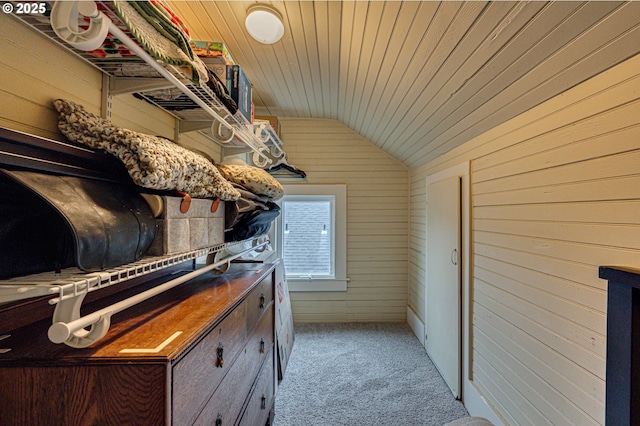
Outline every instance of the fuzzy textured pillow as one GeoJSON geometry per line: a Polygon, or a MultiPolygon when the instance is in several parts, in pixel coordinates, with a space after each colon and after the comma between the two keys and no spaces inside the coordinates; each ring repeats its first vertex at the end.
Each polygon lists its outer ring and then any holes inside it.
{"type": "Polygon", "coordinates": [[[125,165],[134,183],[145,188],[161,190],[175,190],[187,193],[196,198],[218,198],[228,201],[238,200],[240,193],[220,173],[214,164],[201,155],[182,147],[167,139],[136,132],[115,126],[109,121],[93,115],[85,110],[82,106],[66,100],[58,99],[53,102],[59,114],[58,128],[69,140],[83,144],[92,148],[103,150],[119,158],[125,165]]]}
{"type": "Polygon", "coordinates": [[[225,178],[231,182],[238,184],[255,194],[260,195],[264,195],[274,200],[280,199],[284,194],[284,190],[281,184],[267,172],[259,168],[247,165],[229,164],[216,164],[216,166],[225,178]]]}

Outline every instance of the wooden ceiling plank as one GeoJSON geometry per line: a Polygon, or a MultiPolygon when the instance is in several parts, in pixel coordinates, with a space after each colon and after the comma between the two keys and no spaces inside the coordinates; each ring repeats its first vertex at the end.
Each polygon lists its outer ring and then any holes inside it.
{"type": "Polygon", "coordinates": [[[351,28],[351,33],[347,36],[350,43],[350,55],[347,62],[341,64],[341,72],[345,72],[345,65],[347,73],[345,81],[345,87],[343,88],[342,101],[344,108],[343,112],[341,116],[343,120],[350,112],[353,105],[353,101],[355,90],[355,85],[357,78],[357,71],[359,62],[361,58],[360,53],[362,49],[363,35],[370,2],[366,1],[356,1],[355,6],[353,20],[353,24],[351,28]]]}
{"type": "MultiPolygon", "coordinates": [[[[539,49],[532,48],[512,63],[511,67],[516,67],[521,62],[525,62],[524,66],[517,71],[517,79],[510,81],[500,90],[495,89],[483,98],[475,100],[483,91],[478,92],[467,103],[476,102],[468,109],[469,113],[455,113],[463,118],[453,125],[450,119],[445,119],[439,124],[430,130],[435,136],[434,140],[441,135],[450,135],[455,132],[467,134],[466,129],[488,118],[484,116],[489,113],[493,116],[489,122],[502,122],[517,111],[511,103],[521,100],[522,96],[528,92],[535,90],[537,99],[533,105],[537,104],[557,94],[552,91],[545,92],[537,89],[539,85],[546,85],[555,75],[568,67],[578,58],[589,54],[594,48],[593,44],[604,39],[610,39],[611,35],[598,31],[588,44],[584,43],[582,47],[576,44],[576,37],[580,38],[579,34],[586,31],[591,32],[593,25],[609,14],[617,5],[610,3],[589,3],[566,18],[561,26],[557,26],[534,46],[539,49]],[[555,57],[556,61],[540,60],[540,54],[535,51],[547,53],[551,57],[555,57]],[[529,54],[534,55],[533,60],[526,61],[529,54]],[[559,49],[558,45],[566,46],[559,49]],[[549,50],[553,46],[556,50],[549,50]]],[[[622,22],[615,23],[615,30],[626,27],[622,22]]],[[[626,28],[633,23],[627,21],[626,28]]],[[[449,140],[449,136],[443,137],[449,140]]],[[[570,77],[574,80],[575,76],[570,77]]],[[[587,72],[592,75],[591,71],[587,72]]]]}
{"type": "MultiPolygon", "coordinates": [[[[413,139],[394,152],[399,153],[400,149],[404,152],[403,157],[408,159],[417,149],[425,150],[420,140],[434,141],[438,138],[433,136],[433,129],[439,125],[452,127],[461,120],[478,108],[482,108],[482,101],[478,98],[477,103],[470,104],[470,99],[474,99],[478,92],[489,93],[484,90],[489,84],[528,51],[533,46],[551,32],[569,15],[579,8],[582,4],[570,2],[558,2],[549,4],[543,3],[544,7],[529,20],[513,21],[509,23],[513,35],[488,61],[484,63],[468,82],[445,102],[449,109],[443,109],[441,104],[437,111],[432,114],[431,120],[428,121],[429,129],[422,131],[414,131],[420,136],[413,139]]],[[[533,9],[529,8],[519,15],[525,18],[533,9]]],[[[532,2],[530,7],[535,7],[537,2],[532,2]]]]}
{"type": "MultiPolygon", "coordinates": [[[[512,111],[518,108],[528,107],[536,101],[525,98],[539,96],[539,90],[548,96],[549,91],[560,93],[576,83],[576,75],[582,74],[578,80],[584,80],[592,76],[596,75],[637,52],[637,47],[640,42],[640,26],[633,21],[631,10],[625,10],[615,14],[618,19],[614,20],[609,20],[608,29],[617,29],[621,34],[612,40],[602,40],[601,35],[594,33],[590,36],[594,38],[584,40],[583,59],[563,68],[557,75],[523,95],[515,98],[512,102],[504,104],[502,99],[496,99],[496,105],[503,105],[501,113],[512,111]],[[599,40],[600,46],[593,52],[593,40],[599,40]],[[624,20],[632,21],[625,24],[624,20]]],[[[475,128],[468,127],[455,138],[449,139],[449,135],[443,136],[440,150],[447,151],[462,143],[461,140],[467,140],[475,128]]],[[[482,129],[488,126],[494,127],[504,118],[497,114],[490,114],[482,121],[477,121],[475,126],[482,129]]],[[[437,153],[418,152],[415,161],[421,162],[420,157],[424,159],[433,157],[437,153]]],[[[632,2],[627,6],[636,8],[633,12],[637,14],[640,9],[632,2]]],[[[574,44],[566,48],[573,51],[574,44]]],[[[562,52],[558,57],[563,57],[562,52]]]]}
{"type": "Polygon", "coordinates": [[[362,97],[364,93],[363,88],[373,61],[376,50],[380,48],[380,41],[384,44],[388,43],[388,38],[383,41],[377,37],[383,24],[382,17],[386,2],[370,2],[362,35],[361,44],[357,69],[355,71],[354,94],[352,97],[352,105],[348,112],[343,118],[343,122],[353,129],[353,122],[358,109],[360,108],[362,97]]]}
{"type": "Polygon", "coordinates": [[[338,119],[338,99],[340,76],[340,58],[341,60],[340,47],[342,42],[341,37],[341,21],[342,7],[340,2],[332,1],[328,1],[328,34],[329,38],[328,67],[329,76],[328,81],[329,86],[323,86],[323,95],[328,96],[327,114],[326,117],[334,119],[338,119]]]}
{"type": "Polygon", "coordinates": [[[238,25],[242,28],[243,39],[246,43],[244,48],[254,53],[258,66],[252,66],[249,70],[255,78],[253,93],[258,96],[260,103],[255,102],[257,115],[274,115],[273,111],[277,109],[290,108],[297,103],[297,95],[291,91],[287,81],[291,81],[292,76],[288,64],[280,59],[286,54],[286,45],[288,33],[287,24],[287,17],[283,2],[272,2],[271,5],[282,14],[285,33],[279,42],[272,44],[263,44],[250,37],[244,27],[244,21],[246,17],[246,11],[253,2],[238,2],[232,1],[238,21],[238,25]]]}
{"type": "MultiPolygon", "coordinates": [[[[433,121],[429,118],[444,105],[451,101],[463,87],[475,84],[475,77],[495,56],[501,49],[503,45],[525,26],[528,21],[537,14],[545,4],[541,2],[495,2],[490,5],[470,30],[468,34],[451,56],[441,71],[433,78],[433,83],[438,92],[423,96],[416,102],[413,120],[396,137],[399,143],[393,147],[399,152],[421,139],[424,132],[418,133],[417,128],[432,126],[433,121]]],[[[477,83],[477,87],[481,87],[481,83],[477,83]]]]}
{"type": "Polygon", "coordinates": [[[317,34],[317,51],[320,79],[320,88],[321,116],[326,117],[330,116],[331,71],[331,63],[330,59],[331,53],[330,47],[329,14],[328,8],[330,3],[326,1],[318,1],[314,3],[315,23],[317,34]]]}
{"type": "MultiPolygon", "coordinates": [[[[463,3],[457,2],[442,2],[427,31],[421,41],[415,55],[407,67],[402,77],[394,87],[394,92],[387,100],[381,120],[377,122],[377,126],[373,131],[381,148],[389,133],[397,129],[397,122],[408,112],[411,102],[407,102],[407,96],[411,96],[410,91],[423,72],[429,71],[434,59],[434,54],[439,45],[443,42],[443,38],[448,29],[462,7],[463,3]]],[[[423,79],[418,83],[422,86],[427,84],[429,80],[423,79]]],[[[413,25],[422,25],[418,20],[413,25]]],[[[448,41],[444,41],[444,45],[449,47],[448,41]]]]}
{"type": "Polygon", "coordinates": [[[288,21],[291,33],[294,37],[290,40],[292,45],[295,56],[288,62],[298,65],[298,72],[301,78],[301,84],[295,86],[300,104],[305,106],[303,114],[299,109],[297,116],[306,117],[313,117],[316,110],[314,94],[314,84],[310,67],[310,61],[308,56],[307,43],[306,39],[307,35],[306,29],[303,20],[302,2],[284,2],[287,11],[288,21]]]}
{"type": "MultiPolygon", "coordinates": [[[[474,77],[471,83],[458,92],[433,112],[429,121],[429,129],[425,131],[417,130],[421,137],[430,140],[436,139],[439,131],[444,131],[455,126],[457,122],[464,119],[475,111],[500,92],[507,89],[511,83],[519,78],[527,72],[550,53],[535,47],[540,44],[550,46],[562,42],[567,42],[563,31],[557,31],[567,18],[580,10],[583,5],[579,3],[569,2],[557,2],[550,4],[525,25],[522,30],[510,40],[500,52],[491,59],[474,77]],[[548,37],[554,33],[561,41],[548,37]],[[532,56],[531,51],[538,54],[532,56]]],[[[566,32],[575,31],[567,27],[566,32]]]]}
{"type": "Polygon", "coordinates": [[[309,102],[312,108],[311,117],[323,117],[322,90],[322,81],[319,56],[318,35],[318,30],[316,24],[315,9],[317,3],[323,3],[319,1],[310,2],[300,2],[303,26],[305,34],[306,57],[309,62],[310,78],[307,82],[312,89],[313,95],[312,102],[309,102]]]}
{"type": "Polygon", "coordinates": [[[397,135],[403,132],[405,128],[417,115],[416,104],[422,98],[439,90],[432,83],[434,76],[439,72],[466,35],[470,27],[478,18],[486,6],[486,2],[468,2],[463,4],[449,25],[438,35],[440,40],[433,50],[429,62],[417,75],[408,88],[402,102],[402,107],[398,109],[392,119],[395,126],[387,126],[379,135],[379,140],[383,148],[390,143],[397,141],[397,135]]]}
{"type": "MultiPolygon", "coordinates": [[[[393,32],[398,21],[398,16],[403,6],[403,2],[385,2],[382,13],[380,18],[378,31],[374,43],[374,48],[371,53],[366,75],[361,90],[362,95],[354,112],[356,117],[349,120],[350,126],[358,132],[362,126],[362,122],[368,114],[370,101],[375,92],[378,85],[379,78],[382,68],[393,66],[393,63],[386,63],[385,59],[388,52],[396,46],[390,46],[393,41],[393,32]]],[[[417,10],[417,4],[412,2],[406,9],[417,10]]]]}
{"type": "Polygon", "coordinates": [[[358,110],[356,119],[353,125],[355,130],[363,134],[369,125],[368,120],[379,103],[382,92],[389,82],[400,51],[408,33],[408,29],[416,16],[420,3],[413,1],[409,2],[393,2],[399,9],[385,7],[383,22],[386,22],[385,28],[380,32],[378,37],[382,40],[386,36],[387,40],[376,44],[377,58],[376,62],[377,72],[373,73],[368,77],[376,76],[373,81],[367,80],[363,93],[361,106],[358,110]],[[390,21],[395,14],[393,22],[390,21]],[[381,46],[385,46],[384,51],[381,46]]]}
{"type": "Polygon", "coordinates": [[[412,87],[408,90],[404,100],[404,114],[399,109],[392,118],[396,127],[388,126],[379,136],[379,140],[383,148],[389,144],[401,143],[400,135],[406,131],[406,127],[416,120],[421,120],[419,113],[423,102],[436,94],[440,88],[433,81],[436,76],[442,72],[449,75],[454,71],[445,68],[447,64],[467,35],[468,30],[478,18],[486,6],[486,3],[476,2],[470,2],[464,4],[443,36],[442,41],[434,50],[431,60],[416,78],[412,87]]]}
{"type": "Polygon", "coordinates": [[[470,2],[372,1],[268,1],[283,14],[286,34],[280,42],[269,46],[259,44],[249,37],[244,28],[245,9],[256,0],[184,1],[171,0],[170,5],[186,24],[195,40],[224,41],[255,87],[254,98],[258,110],[286,117],[323,117],[339,120],[411,168],[429,161],[485,131],[640,51],[640,31],[633,19],[640,14],[640,3],[630,2],[608,16],[606,10],[616,8],[619,3],[589,2],[579,11],[581,4],[574,2],[493,2],[473,21],[473,15],[483,3],[470,2]],[[513,12],[504,17],[507,6],[513,7],[513,12]]]}
{"type": "Polygon", "coordinates": [[[355,13],[355,1],[346,1],[341,3],[342,8],[341,13],[341,28],[340,51],[339,75],[338,96],[338,117],[342,117],[345,110],[345,102],[347,82],[349,71],[348,65],[351,54],[351,36],[355,13]]]}
{"type": "Polygon", "coordinates": [[[287,116],[293,117],[300,116],[308,117],[310,113],[302,70],[298,61],[296,46],[293,40],[295,37],[294,29],[291,25],[291,18],[289,14],[290,1],[282,1],[272,2],[272,4],[283,16],[283,23],[285,27],[285,33],[282,39],[273,45],[273,60],[277,63],[278,73],[266,77],[270,79],[278,79],[280,74],[282,79],[280,87],[281,92],[275,92],[271,95],[275,100],[274,104],[282,107],[268,107],[270,115],[287,116]],[[285,104],[277,101],[281,93],[286,93],[291,101],[285,104]]]}
{"type": "MultiPolygon", "coordinates": [[[[393,66],[389,71],[389,75],[386,80],[383,88],[377,92],[379,94],[376,105],[368,116],[367,126],[363,127],[362,134],[377,145],[377,134],[381,123],[388,123],[388,114],[394,113],[387,110],[388,102],[398,91],[397,82],[405,79],[408,71],[413,63],[421,60],[419,66],[423,66],[427,58],[423,55],[417,57],[423,43],[426,43],[427,35],[429,31],[441,5],[437,2],[420,2],[419,9],[415,16],[406,21],[406,34],[393,66]]],[[[400,35],[404,29],[399,27],[400,35]]]]}

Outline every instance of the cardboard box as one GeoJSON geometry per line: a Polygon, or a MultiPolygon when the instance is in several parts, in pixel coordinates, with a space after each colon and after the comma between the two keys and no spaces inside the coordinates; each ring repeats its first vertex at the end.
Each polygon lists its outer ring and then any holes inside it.
{"type": "Polygon", "coordinates": [[[205,63],[220,63],[230,65],[235,64],[225,44],[221,42],[205,41],[195,41],[191,40],[190,44],[194,53],[200,57],[205,63]]]}
{"type": "Polygon", "coordinates": [[[230,83],[227,79],[227,69],[228,65],[224,63],[220,62],[215,63],[213,62],[204,61],[205,65],[224,83],[228,91],[230,87],[230,83]]]}
{"type": "Polygon", "coordinates": [[[280,124],[278,118],[275,116],[263,116],[258,115],[254,116],[255,121],[256,120],[263,120],[268,121],[278,137],[280,137],[280,124]]]}
{"type": "Polygon", "coordinates": [[[191,199],[191,205],[186,213],[180,212],[181,197],[162,196],[162,211],[156,219],[156,236],[148,252],[149,255],[165,255],[200,249],[224,243],[224,215],[225,209],[224,202],[220,201],[215,212],[211,212],[213,200],[209,199],[191,199]]]}

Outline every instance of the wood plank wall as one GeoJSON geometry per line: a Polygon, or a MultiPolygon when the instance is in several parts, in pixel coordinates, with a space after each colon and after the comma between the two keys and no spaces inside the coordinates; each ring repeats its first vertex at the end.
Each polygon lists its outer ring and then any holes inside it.
{"type": "Polygon", "coordinates": [[[408,182],[409,172],[403,165],[336,120],[282,118],[281,122],[282,138],[290,163],[306,172],[308,184],[347,184],[347,275],[350,279],[347,292],[300,292],[291,294],[294,321],[301,322],[390,321],[406,321],[407,286],[408,182]]]}
{"type": "Polygon", "coordinates": [[[604,425],[606,333],[606,282],[598,278],[598,265],[640,265],[640,55],[617,66],[470,141],[441,158],[411,172],[409,306],[424,319],[424,258],[425,176],[465,161],[471,161],[473,314],[473,377],[477,386],[508,424],[534,425],[549,424],[604,425]]]}
{"type": "MultiPolygon", "coordinates": [[[[56,98],[63,98],[82,104],[91,113],[99,115],[100,111],[102,80],[102,74],[92,66],[88,65],[70,52],[42,36],[21,22],[4,13],[0,17],[0,126],[57,140],[64,140],[64,136],[57,129],[57,113],[52,103],[56,98]]],[[[151,105],[130,95],[122,95],[113,98],[112,120],[116,125],[137,131],[174,139],[174,117],[151,105]]],[[[182,135],[180,142],[186,146],[206,152],[215,159],[219,159],[221,152],[220,146],[213,143],[197,132],[182,135]]]]}
{"type": "MultiPolygon", "coordinates": [[[[312,321],[359,321],[376,320],[405,321],[406,315],[408,184],[408,170],[398,162],[335,120],[282,120],[283,138],[291,162],[309,173],[309,183],[346,183],[348,187],[348,257],[347,272],[352,280],[346,293],[307,293],[294,296],[295,320],[312,321]]],[[[58,140],[65,139],[57,130],[57,113],[51,104],[55,98],[64,98],[81,103],[92,113],[99,114],[102,79],[99,72],[76,57],[11,17],[0,14],[0,110],[0,125],[6,127],[58,140]]],[[[173,120],[171,116],[129,95],[114,97],[112,121],[119,126],[169,138],[173,138],[173,120]]],[[[215,160],[220,158],[221,148],[196,133],[182,135],[182,144],[208,152],[215,160]]]]}

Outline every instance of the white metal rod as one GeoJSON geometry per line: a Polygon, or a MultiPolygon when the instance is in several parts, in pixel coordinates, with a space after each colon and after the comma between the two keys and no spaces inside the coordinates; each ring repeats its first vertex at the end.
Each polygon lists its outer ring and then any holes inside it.
{"type": "Polygon", "coordinates": [[[109,318],[113,315],[129,308],[139,303],[173,288],[237,258],[245,254],[255,250],[269,243],[266,241],[237,254],[233,255],[218,262],[208,265],[197,270],[131,297],[67,323],[59,322],[51,325],[48,331],[48,335],[51,341],[55,343],[62,343],[68,339],[72,334],[91,325],[96,323],[103,317],[109,318]]]}
{"type": "MultiPolygon", "coordinates": [[[[129,48],[133,52],[151,66],[203,109],[217,121],[233,134],[235,129],[221,117],[205,102],[197,96],[178,79],[161,65],[143,49],[109,20],[109,32],[115,36],[129,48]]],[[[108,19],[105,15],[104,19],[108,19]]]]}

